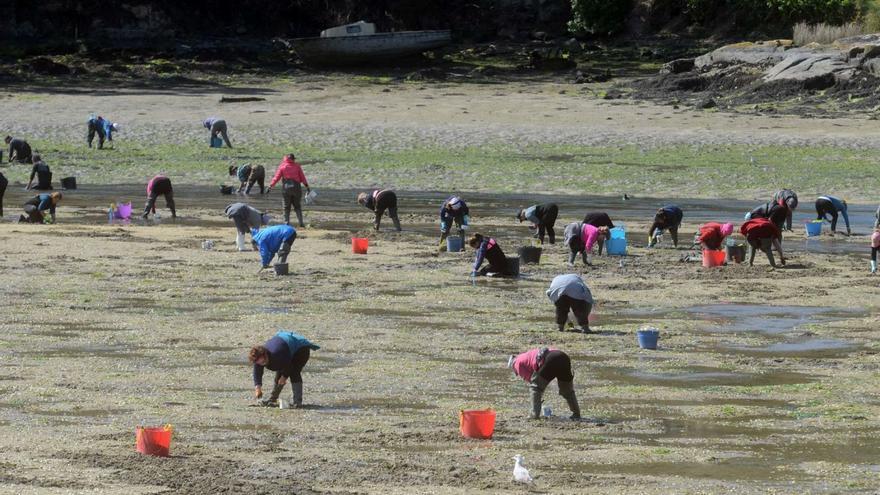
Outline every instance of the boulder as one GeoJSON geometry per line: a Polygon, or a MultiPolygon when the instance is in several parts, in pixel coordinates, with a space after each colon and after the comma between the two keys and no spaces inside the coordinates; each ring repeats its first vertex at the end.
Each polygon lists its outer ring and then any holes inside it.
{"type": "Polygon", "coordinates": [[[677,59],[669,62],[663,65],[660,70],[660,74],[678,74],[694,70],[695,66],[695,58],[685,58],[683,59],[677,59]]]}
{"type": "Polygon", "coordinates": [[[72,73],[72,71],[68,66],[54,61],[46,57],[37,57],[29,62],[30,69],[37,74],[46,75],[68,75],[72,73]]]}
{"type": "Polygon", "coordinates": [[[791,48],[791,43],[784,43],[790,40],[775,40],[777,41],[755,43],[747,42],[734,44],[725,46],[703,55],[695,59],[695,67],[699,69],[704,67],[722,63],[761,65],[776,64],[782,61],[790,50],[801,50],[805,48],[791,48]]]}
{"type": "Polygon", "coordinates": [[[823,89],[832,85],[834,80],[839,79],[844,80],[850,78],[854,70],[854,65],[847,60],[847,54],[840,52],[826,52],[818,54],[793,53],[764,73],[763,80],[767,82],[776,81],[801,81],[805,83],[805,87],[809,85],[813,89],[823,89]],[[833,81],[829,86],[829,80],[833,81]]]}

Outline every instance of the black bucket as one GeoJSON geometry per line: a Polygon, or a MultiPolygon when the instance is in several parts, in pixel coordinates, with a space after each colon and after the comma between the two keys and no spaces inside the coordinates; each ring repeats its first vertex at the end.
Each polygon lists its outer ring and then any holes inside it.
{"type": "Polygon", "coordinates": [[[519,247],[518,251],[520,263],[525,264],[539,264],[542,252],[542,248],[540,247],[529,246],[519,247]]]}
{"type": "Polygon", "coordinates": [[[513,277],[518,277],[520,274],[520,257],[507,257],[507,275],[513,277]]]}
{"type": "Polygon", "coordinates": [[[289,271],[288,272],[289,266],[287,263],[280,263],[274,265],[274,270],[276,275],[279,276],[283,276],[288,275],[289,271]]]}
{"type": "Polygon", "coordinates": [[[63,190],[76,190],[77,186],[76,177],[67,177],[61,179],[61,186],[63,190]]]}
{"type": "Polygon", "coordinates": [[[220,187],[220,191],[222,195],[232,195],[235,189],[233,186],[227,186],[221,185],[220,187]]]}
{"type": "Polygon", "coordinates": [[[745,246],[741,244],[734,245],[726,245],[726,257],[727,261],[732,261],[736,263],[743,263],[745,256],[745,246]]]}

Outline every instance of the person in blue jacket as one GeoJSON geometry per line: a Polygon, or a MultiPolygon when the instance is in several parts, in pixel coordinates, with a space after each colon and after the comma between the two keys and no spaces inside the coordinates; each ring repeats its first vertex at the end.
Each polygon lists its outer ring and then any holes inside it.
{"type": "Polygon", "coordinates": [[[831,229],[832,236],[836,229],[838,217],[838,212],[842,215],[846,225],[847,235],[851,234],[850,224],[847,211],[848,207],[846,201],[830,195],[818,197],[815,203],[815,207],[817,212],[817,220],[828,220],[830,215],[831,229]]]}
{"type": "Polygon", "coordinates": [[[249,360],[253,365],[253,380],[255,388],[255,399],[262,399],[261,404],[267,407],[276,403],[287,380],[291,378],[292,396],[291,405],[295,408],[301,408],[303,401],[303,386],[302,371],[309,359],[311,351],[321,349],[318,345],[311,342],[303,336],[290,331],[280,330],[276,335],[260,346],[253,346],[249,352],[249,360]],[[276,372],[273,389],[269,397],[263,399],[262,380],[264,369],[268,369],[276,372]]]}
{"type": "Polygon", "coordinates": [[[58,192],[40,194],[27,201],[23,206],[25,214],[20,216],[19,223],[48,223],[51,218],[51,223],[55,223],[56,219],[56,209],[57,205],[62,198],[62,193],[58,192]],[[44,213],[47,209],[50,215],[50,219],[46,218],[44,213]]]}
{"type": "Polygon", "coordinates": [[[678,239],[678,230],[683,218],[683,212],[677,205],[668,205],[659,209],[656,213],[652,224],[649,230],[649,247],[653,247],[658,241],[664,230],[669,229],[675,247],[677,247],[678,239]]]}
{"type": "Polygon", "coordinates": [[[293,243],[297,235],[296,229],[286,224],[282,224],[269,227],[259,231],[252,229],[252,246],[261,253],[262,269],[268,268],[270,263],[277,253],[278,257],[278,264],[285,264],[293,243]]]}
{"type": "Polygon", "coordinates": [[[106,133],[106,128],[105,124],[107,123],[103,117],[99,116],[92,116],[87,121],[87,139],[88,147],[91,148],[96,134],[98,138],[98,149],[102,149],[104,144],[106,133]]]}
{"type": "Polygon", "coordinates": [[[451,231],[453,222],[459,227],[459,236],[464,240],[464,231],[469,228],[469,209],[465,201],[456,196],[451,196],[442,203],[439,214],[440,218],[441,235],[439,244],[441,252],[445,247],[444,242],[451,231]]]}

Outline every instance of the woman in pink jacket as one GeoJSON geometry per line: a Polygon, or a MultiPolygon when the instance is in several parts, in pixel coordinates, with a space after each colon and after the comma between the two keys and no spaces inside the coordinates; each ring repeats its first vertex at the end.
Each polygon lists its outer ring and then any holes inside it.
{"type": "Polygon", "coordinates": [[[295,156],[292,153],[285,156],[278,166],[271,182],[266,192],[268,194],[278,181],[282,181],[282,196],[284,211],[284,217],[285,223],[290,224],[290,211],[292,205],[296,214],[300,227],[305,227],[303,220],[301,204],[302,196],[302,186],[305,186],[307,193],[311,192],[310,187],[301,167],[295,160],[295,156]]]}
{"type": "Polygon", "coordinates": [[[512,369],[516,375],[529,383],[531,403],[530,419],[539,419],[541,415],[542,398],[545,389],[553,379],[557,379],[559,393],[566,401],[572,413],[571,420],[580,419],[580,411],[573,384],[573,375],[570,358],[564,351],[548,348],[537,348],[515,356],[511,355],[508,361],[508,367],[512,369]]]}
{"type": "Polygon", "coordinates": [[[569,223],[565,228],[564,233],[565,242],[570,248],[569,264],[573,266],[576,254],[581,253],[584,264],[591,265],[590,253],[599,238],[607,239],[610,238],[610,230],[606,226],[596,227],[588,223],[580,222],[569,223]]]}

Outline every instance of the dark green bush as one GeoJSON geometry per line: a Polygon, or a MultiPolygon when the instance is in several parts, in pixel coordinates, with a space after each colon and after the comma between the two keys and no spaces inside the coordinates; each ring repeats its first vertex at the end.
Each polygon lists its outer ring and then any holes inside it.
{"type": "Polygon", "coordinates": [[[572,0],[572,19],[569,23],[569,29],[573,32],[587,32],[600,35],[613,34],[620,31],[624,26],[627,15],[631,12],[633,5],[633,0],[572,0]]]}

